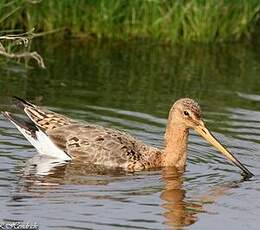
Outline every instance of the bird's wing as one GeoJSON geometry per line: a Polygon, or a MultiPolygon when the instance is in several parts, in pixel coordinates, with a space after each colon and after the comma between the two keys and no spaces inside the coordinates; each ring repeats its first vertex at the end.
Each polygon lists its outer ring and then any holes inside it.
{"type": "MultiPolygon", "coordinates": [[[[20,98],[16,98],[18,107],[24,110],[29,118],[46,137],[49,140],[56,146],[70,157],[81,161],[90,162],[95,164],[99,164],[111,167],[122,167],[132,171],[141,170],[153,166],[153,164],[160,165],[160,156],[161,152],[157,149],[147,145],[124,132],[95,125],[86,123],[81,123],[64,116],[35,105],[20,98]]],[[[46,145],[46,152],[48,148],[46,145]]]]}
{"type": "Polygon", "coordinates": [[[111,167],[121,167],[129,169],[134,166],[134,170],[139,167],[141,169],[145,168],[145,164],[149,163],[147,156],[151,148],[144,143],[125,133],[120,131],[106,128],[90,124],[71,124],[73,125],[64,126],[51,130],[47,132],[48,135],[56,145],[62,149],[75,159],[80,159],[78,160],[89,162],[96,164],[100,164],[111,167]]]}

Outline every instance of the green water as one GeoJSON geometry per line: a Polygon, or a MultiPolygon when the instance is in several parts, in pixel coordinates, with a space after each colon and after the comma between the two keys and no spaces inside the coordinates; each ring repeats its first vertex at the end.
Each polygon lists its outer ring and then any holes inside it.
{"type": "Polygon", "coordinates": [[[11,104],[10,96],[15,95],[22,97],[74,118],[124,130],[152,145],[162,147],[163,143],[163,135],[169,108],[174,101],[181,97],[192,97],[200,103],[207,126],[256,176],[250,181],[242,181],[237,168],[230,164],[214,149],[192,131],[189,140],[189,155],[186,172],[181,176],[172,169],[131,174],[110,171],[93,173],[86,165],[65,165],[54,168],[49,175],[38,175],[37,170],[46,166],[47,159],[39,159],[36,152],[10,123],[0,116],[0,221],[21,221],[38,223],[41,229],[71,229],[75,228],[88,229],[213,229],[258,229],[259,223],[260,201],[260,166],[260,49],[258,44],[230,44],[209,47],[200,45],[166,46],[144,41],[126,44],[120,42],[106,43],[83,42],[72,40],[65,43],[58,41],[37,42],[35,46],[46,62],[47,69],[29,68],[9,63],[0,70],[0,109],[18,112],[11,104]],[[38,165],[35,170],[31,170],[31,165],[38,165]]]}

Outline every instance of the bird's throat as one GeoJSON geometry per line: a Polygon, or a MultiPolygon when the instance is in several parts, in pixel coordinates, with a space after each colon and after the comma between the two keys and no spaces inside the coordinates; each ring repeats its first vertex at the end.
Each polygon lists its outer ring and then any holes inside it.
{"type": "Polygon", "coordinates": [[[163,157],[163,162],[164,166],[174,166],[178,168],[183,169],[184,168],[186,164],[187,154],[187,146],[189,130],[185,127],[177,124],[171,124],[171,126],[168,125],[166,129],[165,138],[165,147],[163,157]]]}

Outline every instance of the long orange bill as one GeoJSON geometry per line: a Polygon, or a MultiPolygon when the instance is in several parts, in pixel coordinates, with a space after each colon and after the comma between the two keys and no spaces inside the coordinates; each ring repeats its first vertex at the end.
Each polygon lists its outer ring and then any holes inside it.
{"type": "Polygon", "coordinates": [[[203,137],[216,148],[224,155],[227,156],[225,157],[231,161],[231,162],[242,170],[242,175],[248,178],[249,178],[255,175],[249,171],[238,159],[221,144],[220,143],[210,132],[205,126],[203,123],[204,122],[200,122],[202,123],[194,128],[196,132],[200,134],[203,137]]]}

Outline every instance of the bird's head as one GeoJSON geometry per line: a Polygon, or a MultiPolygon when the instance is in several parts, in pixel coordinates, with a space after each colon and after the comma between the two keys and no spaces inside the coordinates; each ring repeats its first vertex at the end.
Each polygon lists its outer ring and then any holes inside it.
{"type": "Polygon", "coordinates": [[[195,131],[210,143],[222,153],[227,158],[234,164],[242,170],[243,174],[248,177],[254,176],[238,159],[219,142],[211,133],[207,128],[203,122],[201,110],[199,104],[192,99],[188,98],[183,98],[176,101],[172,107],[169,115],[169,119],[170,125],[176,126],[180,126],[185,129],[193,128],[195,131]]]}

